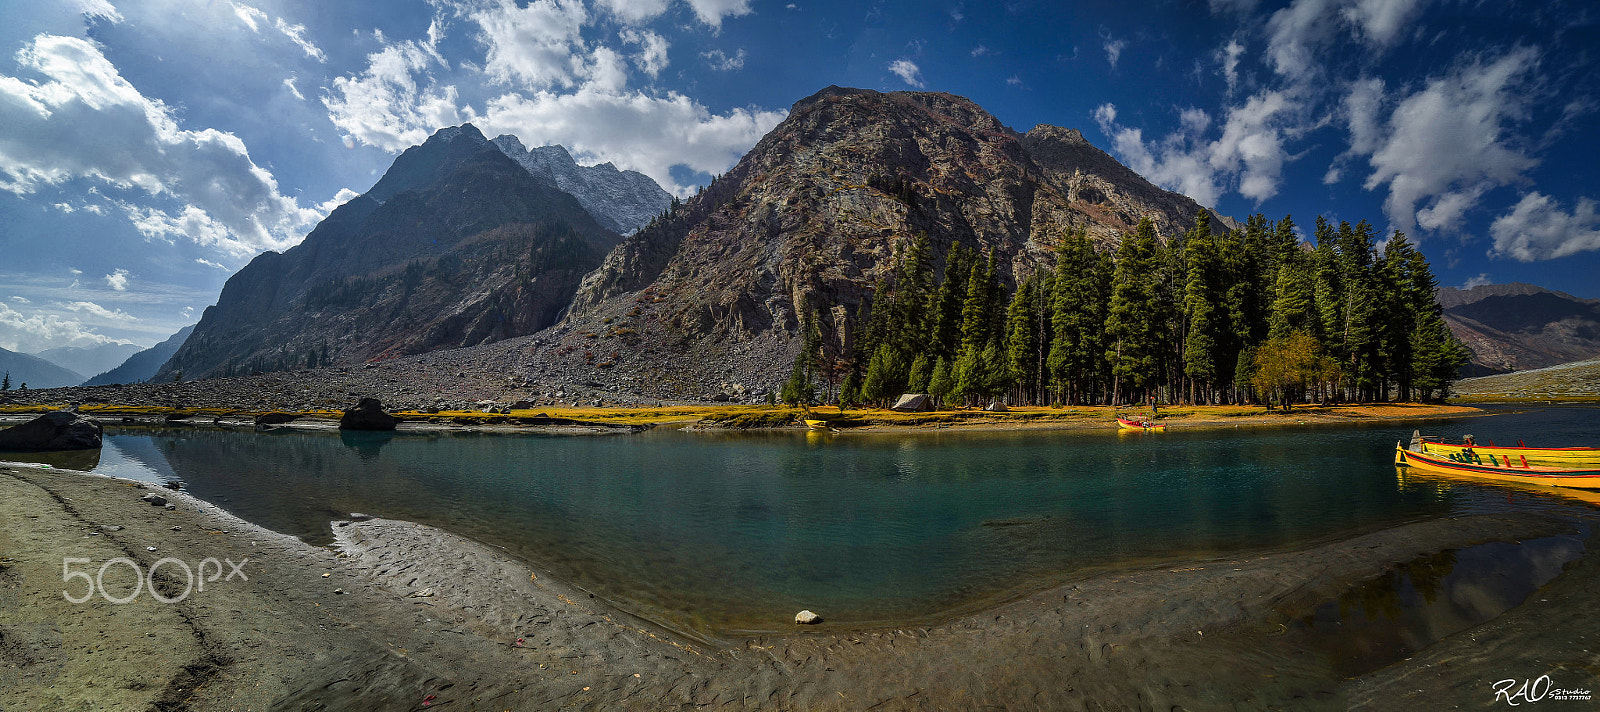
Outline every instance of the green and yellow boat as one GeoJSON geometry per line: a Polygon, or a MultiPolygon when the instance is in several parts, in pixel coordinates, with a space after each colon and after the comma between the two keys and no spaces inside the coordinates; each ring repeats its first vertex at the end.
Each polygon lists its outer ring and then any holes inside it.
{"type": "Polygon", "coordinates": [[[1519,458],[1514,460],[1508,455],[1497,455],[1479,452],[1477,448],[1466,448],[1452,455],[1447,455],[1409,450],[1397,442],[1395,465],[1430,472],[1533,485],[1565,487],[1600,491],[1600,468],[1577,468],[1541,466],[1519,458]]]}

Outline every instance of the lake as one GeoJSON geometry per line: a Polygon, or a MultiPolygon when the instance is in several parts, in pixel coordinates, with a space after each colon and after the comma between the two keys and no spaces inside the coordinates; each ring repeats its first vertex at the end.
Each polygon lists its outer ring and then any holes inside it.
{"type": "MultiPolygon", "coordinates": [[[[1417,520],[1472,513],[1588,506],[1553,493],[1396,473],[1392,448],[1418,425],[1376,425],[1118,434],[1114,432],[713,433],[660,429],[634,435],[595,437],[453,434],[240,432],[193,428],[110,427],[95,472],[157,482],[182,480],[185,489],[250,521],[318,543],[330,542],[328,522],[355,512],[432,524],[495,546],[650,618],[706,636],[785,628],[795,611],[808,607],[839,623],[895,624],[932,619],[1099,570],[1298,547],[1417,520]]],[[[1600,408],[1547,408],[1422,425],[1426,434],[1514,442],[1519,436],[1550,447],[1600,442],[1600,408]]]]}

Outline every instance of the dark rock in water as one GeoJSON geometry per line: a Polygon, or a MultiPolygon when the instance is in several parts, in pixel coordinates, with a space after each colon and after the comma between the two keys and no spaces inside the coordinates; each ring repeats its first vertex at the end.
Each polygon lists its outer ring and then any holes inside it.
{"type": "Polygon", "coordinates": [[[153,493],[149,493],[140,498],[141,500],[146,502],[153,506],[160,507],[168,504],[167,500],[161,496],[153,493]]]}
{"type": "Polygon", "coordinates": [[[377,398],[362,398],[356,407],[345,411],[341,418],[339,428],[345,430],[389,431],[396,429],[399,419],[383,411],[381,403],[377,398]]]}
{"type": "Polygon", "coordinates": [[[43,451],[97,449],[102,446],[102,428],[99,424],[76,413],[61,411],[55,411],[41,416],[29,422],[0,431],[0,450],[43,451]]]}
{"type": "Polygon", "coordinates": [[[167,489],[177,490],[181,490],[183,487],[183,482],[174,480],[163,484],[167,489]]]}
{"type": "Polygon", "coordinates": [[[301,416],[295,414],[279,412],[270,412],[258,415],[254,419],[254,424],[258,426],[265,425],[277,425],[291,422],[300,418],[301,416]]]}
{"type": "Polygon", "coordinates": [[[902,394],[892,408],[892,410],[902,412],[924,412],[933,410],[931,399],[925,394],[911,394],[902,394]]]}

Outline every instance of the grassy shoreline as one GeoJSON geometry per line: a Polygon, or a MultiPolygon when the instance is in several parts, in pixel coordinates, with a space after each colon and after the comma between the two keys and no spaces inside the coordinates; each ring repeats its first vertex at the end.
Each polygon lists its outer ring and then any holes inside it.
{"type": "MultiPolygon", "coordinates": [[[[543,425],[542,419],[573,421],[563,425],[630,426],[683,425],[707,429],[750,429],[803,428],[803,417],[827,420],[832,428],[845,431],[893,432],[951,428],[965,430],[1116,430],[1116,415],[1148,415],[1148,410],[1107,406],[1049,407],[1019,407],[998,413],[970,407],[908,414],[887,409],[820,407],[808,412],[796,407],[756,405],[707,406],[538,408],[505,412],[455,411],[395,411],[410,427],[493,427],[512,430],[543,425]]],[[[1447,404],[1382,403],[1343,405],[1308,405],[1285,412],[1257,406],[1176,406],[1159,408],[1159,421],[1175,429],[1206,429],[1244,427],[1274,427],[1341,423],[1420,420],[1481,415],[1483,410],[1470,406],[1447,404]]],[[[291,411],[84,404],[79,409],[84,415],[104,421],[118,419],[128,423],[187,422],[192,425],[253,423],[257,416],[268,415],[293,416],[296,420],[281,425],[327,426],[340,417],[338,410],[291,411]]],[[[33,415],[65,407],[64,402],[0,405],[0,417],[33,415]]]]}

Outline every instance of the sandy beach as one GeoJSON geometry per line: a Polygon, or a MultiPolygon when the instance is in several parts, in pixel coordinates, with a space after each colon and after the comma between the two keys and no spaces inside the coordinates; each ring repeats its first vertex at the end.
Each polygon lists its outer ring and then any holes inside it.
{"type": "MultiPolygon", "coordinates": [[[[1306,613],[1410,562],[1487,542],[1564,541],[1574,552],[1589,539],[1593,511],[1580,503],[1553,507],[1550,514],[1480,515],[1420,522],[1300,549],[1236,559],[1166,562],[1088,574],[984,609],[926,625],[862,630],[819,625],[787,635],[704,642],[675,635],[486,546],[434,528],[390,519],[330,524],[337,544],[326,549],[256,527],[181,492],[52,468],[0,466],[0,676],[0,710],[71,709],[131,710],[503,709],[1124,709],[1485,707],[1495,680],[1549,676],[1561,687],[1594,687],[1600,658],[1593,650],[1600,561],[1580,555],[1535,596],[1488,622],[1447,636],[1413,656],[1348,679],[1329,673],[1328,651],[1309,642],[1306,613]],[[98,595],[80,604],[83,579],[61,580],[68,556],[92,575],[110,559],[127,558],[146,571],[160,559],[228,561],[214,573],[239,573],[166,604],[145,593],[120,605],[98,595]],[[170,501],[172,511],[140,500],[152,491],[170,501]]],[[[185,591],[184,571],[169,561],[153,579],[168,600],[185,591]]],[[[119,563],[102,575],[112,598],[132,591],[132,572],[119,563]]]]}

